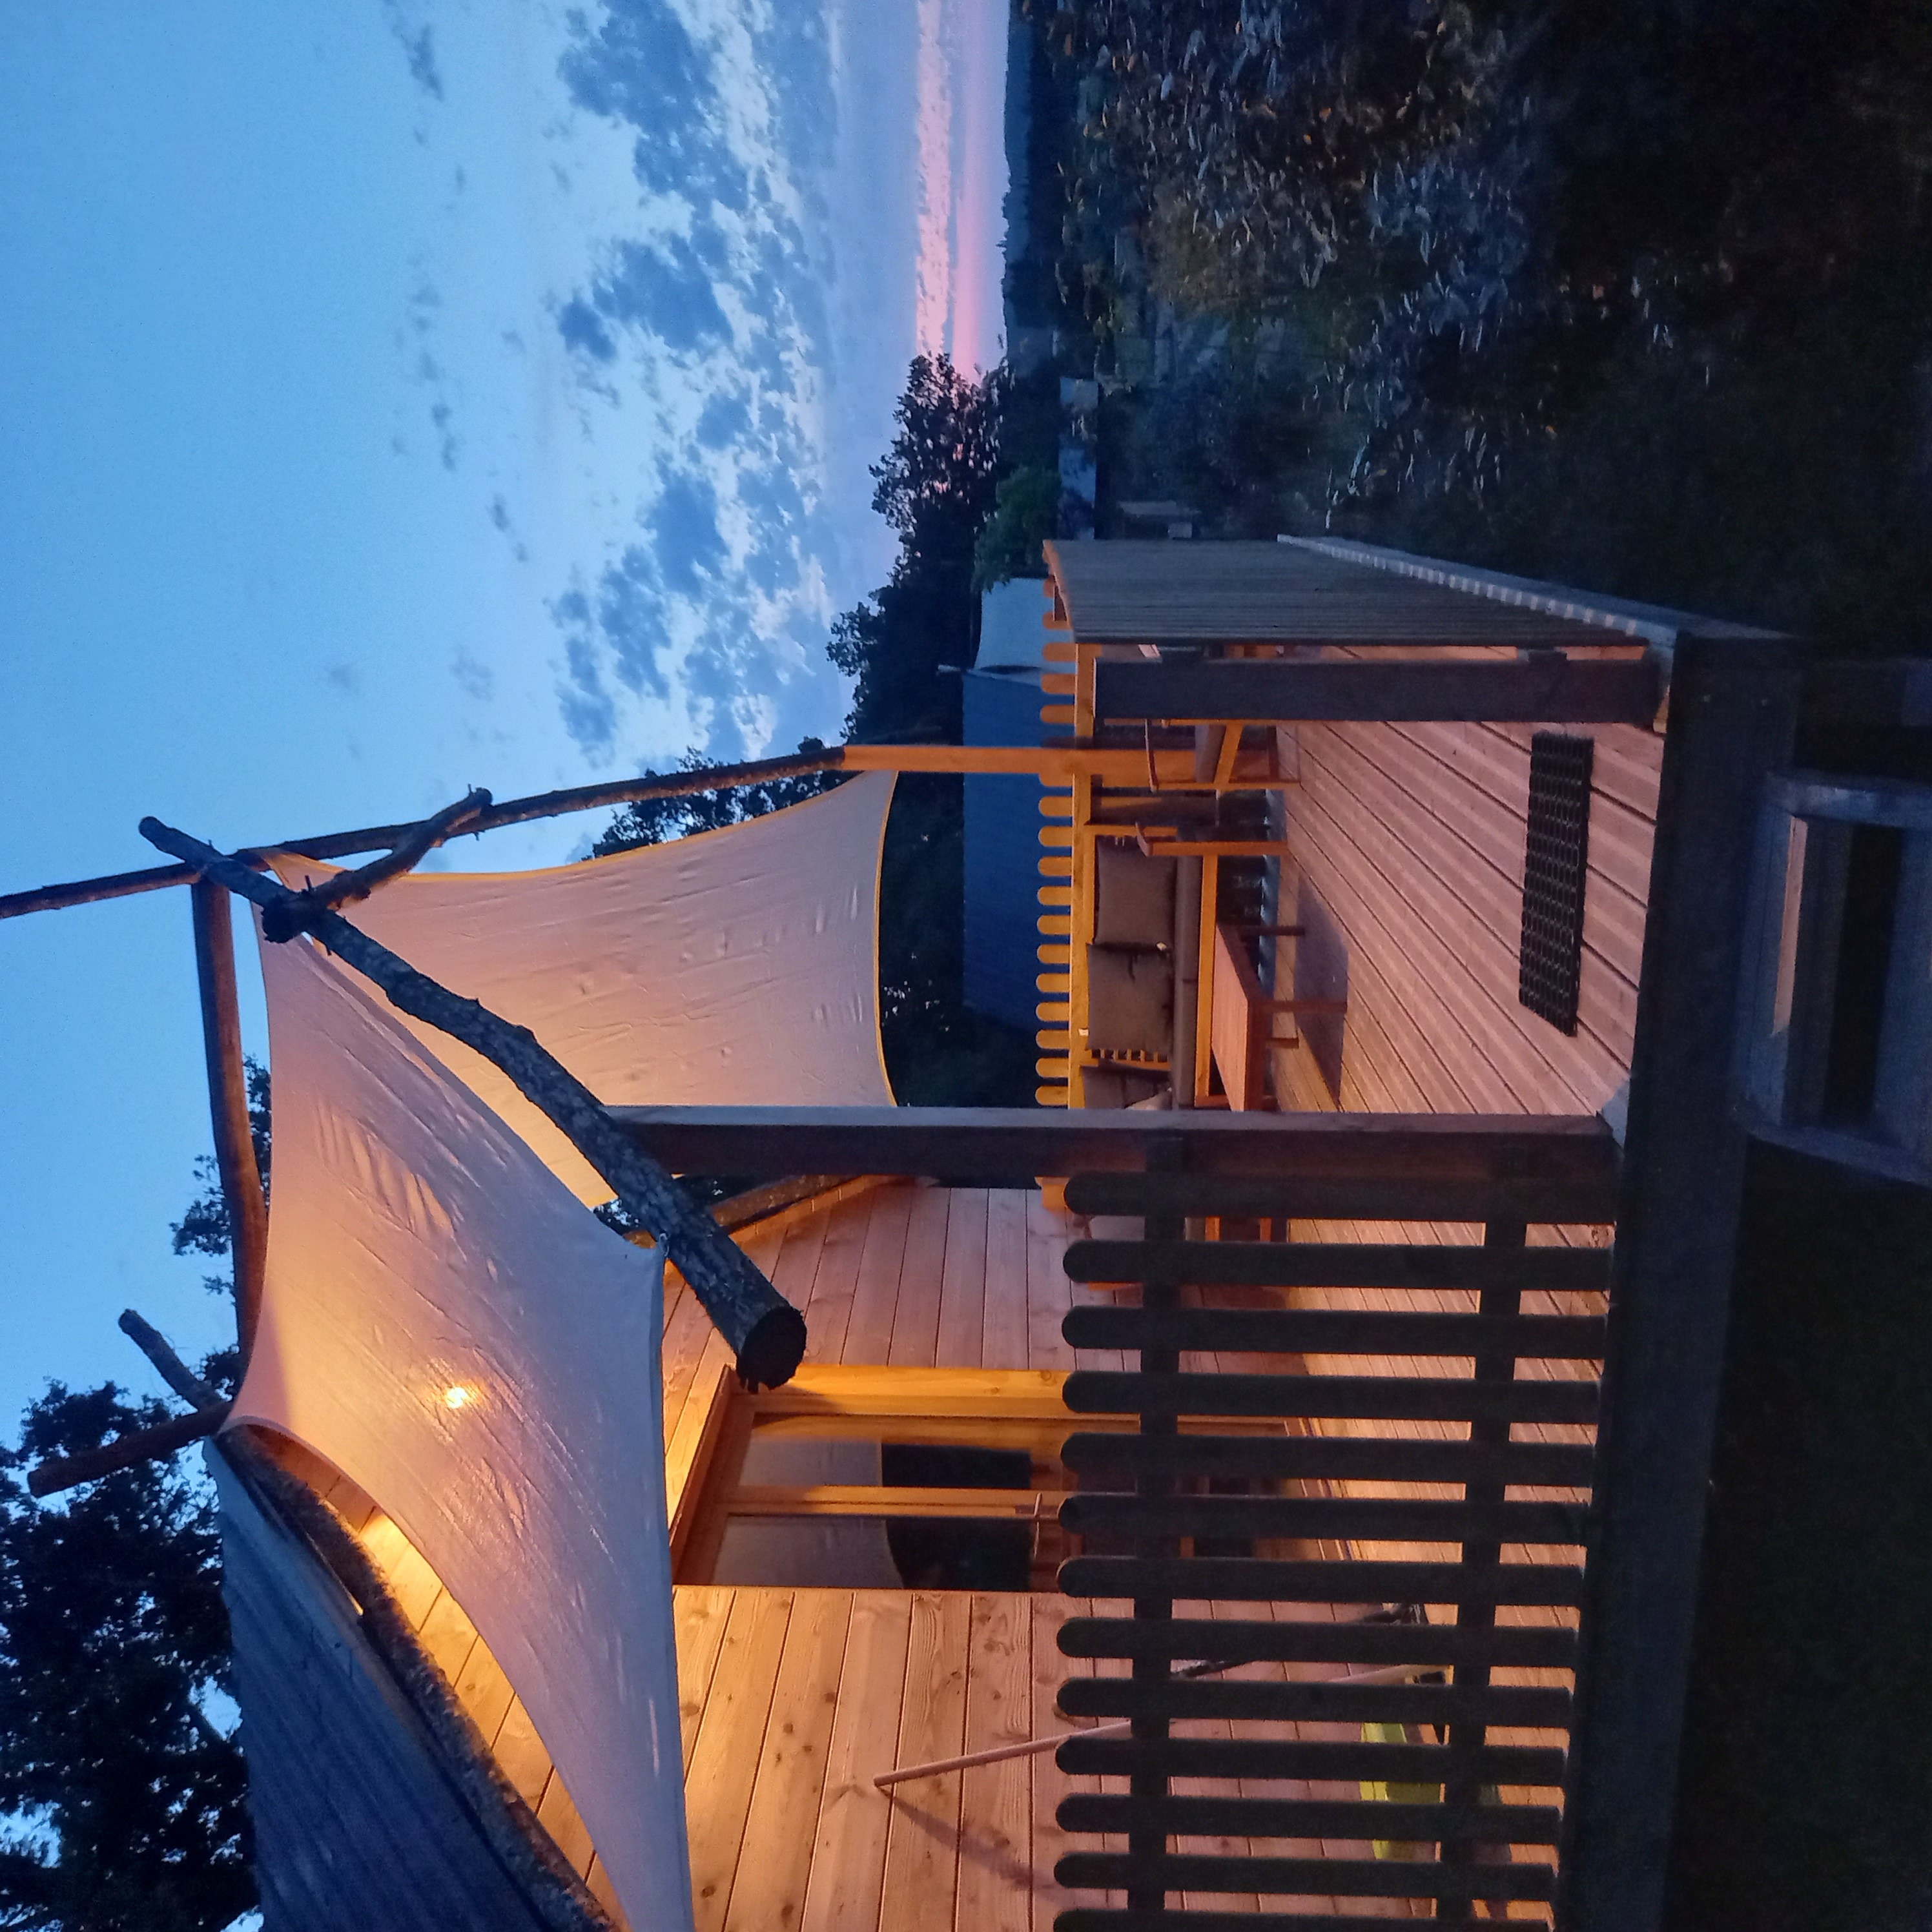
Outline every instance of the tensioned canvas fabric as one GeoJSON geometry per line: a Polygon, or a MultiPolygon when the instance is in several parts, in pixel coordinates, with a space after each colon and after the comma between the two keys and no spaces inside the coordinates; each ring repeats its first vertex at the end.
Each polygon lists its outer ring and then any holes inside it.
{"type": "Polygon", "coordinates": [[[274,1084],[274,1172],[265,1303],[252,1358],[229,1426],[252,1421],[286,1432],[352,1478],[399,1526],[471,1618],[508,1676],[580,1810],[636,1932],[691,1927],[661,1416],[662,1253],[629,1245],[589,1214],[522,1139],[430,1054],[375,994],[301,940],[263,949],[274,1084]]]}
{"type": "MultiPolygon", "coordinates": [[[[512,874],[416,873],[397,879],[346,910],[354,923],[435,980],[524,1026],[608,1105],[892,1105],[880,1046],[877,992],[879,863],[892,776],[879,772],[851,778],[826,795],[741,825],[562,868],[512,874]]],[[[612,1192],[559,1131],[490,1062],[434,1029],[405,1018],[405,1024],[523,1136],[583,1202],[600,1202],[612,1192]]],[[[283,883],[297,888],[338,868],[284,854],[274,860],[283,883]]]]}

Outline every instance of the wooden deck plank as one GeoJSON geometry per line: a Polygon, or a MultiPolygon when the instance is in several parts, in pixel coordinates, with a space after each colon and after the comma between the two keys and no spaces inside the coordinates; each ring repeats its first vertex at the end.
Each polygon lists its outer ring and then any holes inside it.
{"type": "MultiPolygon", "coordinates": [[[[955,1932],[1030,1932],[1034,1760],[1018,1758],[969,1768],[962,1774],[955,1932]]],[[[1024,1741],[1032,1734],[1031,1599],[1024,1594],[986,1594],[972,1597],[964,1748],[968,1754],[1024,1741]]]]}
{"type": "MultiPolygon", "coordinates": [[[[1099,1778],[1072,1776],[1060,1771],[1050,1752],[1034,1760],[1032,1932],[1052,1932],[1056,1913],[1084,1901],[1081,1895],[1059,1887],[1053,1873],[1059,1856],[1082,1846],[1084,1841],[1060,1829],[1055,1815],[1061,1798],[1078,1792],[1097,1792],[1102,1786],[1099,1778]]],[[[1058,1711],[1059,1685],[1072,1676],[1091,1674],[1090,1660],[1064,1658],[1058,1650],[1058,1630],[1069,1618],[1092,1614],[1088,1600],[1040,1594],[1032,1598],[1030,1734],[1039,1737],[1076,1727],[1058,1711]]]]}
{"type": "Polygon", "coordinates": [[[912,1607],[909,1595],[871,1591],[854,1593],[812,1849],[811,1869],[799,1932],[878,1932],[892,1805],[871,1780],[883,1770],[901,1729],[912,1607]]]}
{"type": "Polygon", "coordinates": [[[494,1742],[500,1733],[514,1694],[506,1674],[487,1645],[478,1637],[453,1684],[457,1698],[485,1739],[494,1742]]]}
{"type": "Polygon", "coordinates": [[[1029,1366],[1028,1288],[1027,1244],[1028,1191],[1002,1188],[989,1192],[982,1324],[981,1363],[988,1368],[1023,1369],[1029,1366]]]}
{"type": "Polygon", "coordinates": [[[1346,885],[1361,902],[1382,908],[1384,923],[1400,933],[1414,998],[1432,998],[1505,1083],[1517,1108],[1538,1112],[1591,1112],[1624,1078],[1628,1066],[1583,1026],[1568,1038],[1531,1016],[1515,1001],[1518,964],[1512,925],[1520,932],[1520,902],[1501,933],[1438,876],[1442,851],[1416,850],[1412,814],[1402,814],[1399,795],[1357,764],[1352,770],[1326,760],[1326,746],[1319,752],[1304,748],[1304,770],[1313,779],[1310,796],[1294,808],[1298,820],[1327,812],[1331,830],[1348,848],[1346,885]]]}
{"type": "Polygon", "coordinates": [[[942,1277],[935,1360],[948,1366],[981,1366],[990,1192],[982,1188],[951,1190],[942,1277]]]}
{"type": "Polygon", "coordinates": [[[1524,820],[1512,875],[1492,863],[1430,814],[1404,785],[1414,784],[1412,775],[1384,770],[1346,739],[1339,739],[1310,754],[1311,772],[1322,775],[1327,807],[1339,814],[1342,796],[1352,802],[1348,822],[1363,856],[1402,894],[1418,917],[1459,952],[1466,978],[1492,994],[1520,1047],[1544,1061],[1570,1090],[1586,1091],[1580,1082],[1604,1077],[1598,1061],[1606,1054],[1616,1060],[1619,1081],[1628,1066],[1634,1014],[1636,958],[1622,972],[1586,945],[1582,954],[1577,1034],[1570,1037],[1539,1024],[1514,1003],[1522,906],[1522,847],[1527,837],[1524,820]]]}
{"type": "Polygon", "coordinates": [[[911,1212],[916,1190],[908,1185],[893,1184],[875,1192],[868,1198],[868,1220],[852,1307],[838,1360],[845,1364],[880,1364],[887,1363],[904,1270],[911,1212]]]}
{"type": "Polygon", "coordinates": [[[951,1204],[951,1190],[936,1186],[916,1187],[909,1216],[908,1238],[887,1360],[894,1367],[931,1367],[936,1365],[939,1315],[951,1204]]]}
{"type": "Polygon", "coordinates": [[[1064,1340],[1060,1326],[1071,1303],[1071,1286],[1061,1263],[1068,1238],[1068,1222],[1048,1208],[1042,1192],[1036,1190],[1027,1196],[1026,1246],[1029,1367],[1063,1372],[1075,1366],[1074,1353],[1064,1340]]]}
{"type": "Polygon", "coordinates": [[[554,1768],[550,1759],[520,1697],[512,1697],[492,1742],[499,1766],[526,1804],[538,1810],[554,1768]]]}
{"type": "Polygon", "coordinates": [[[1365,986],[1378,979],[1388,991],[1376,1009],[1387,1031],[1400,1038],[1406,1064],[1431,1070],[1420,1074],[1425,1092],[1439,1109],[1449,1103],[1435,1096],[1454,1092],[1457,1104],[1490,1113],[1574,1110],[1580,1102],[1573,1096],[1562,1110],[1546,1102],[1534,1078],[1514,1088],[1489,1052],[1488,998],[1469,985],[1454,951],[1418,922],[1412,910],[1360,848],[1360,839],[1372,837],[1351,801],[1325,801],[1313,790],[1297,803],[1288,836],[1300,851],[1322,904],[1349,938],[1350,1024],[1365,986]]]}
{"type": "Polygon", "coordinates": [[[769,1278],[777,1291],[807,1315],[808,1358],[817,1338],[813,1334],[809,1310],[814,1278],[832,1215],[820,1211],[789,1226],[784,1232],[779,1252],[769,1278]]]}
{"type": "Polygon", "coordinates": [[[796,1592],[726,1917],[727,1932],[789,1932],[802,1916],[815,1843],[806,1823],[819,1814],[854,1598],[848,1591],[810,1589],[796,1592]]]}
{"type": "Polygon", "coordinates": [[[385,1514],[373,1517],[362,1533],[361,1540],[371,1561],[381,1572],[399,1608],[412,1630],[419,1630],[443,1589],[440,1578],[399,1527],[385,1514]]]}
{"type": "MultiPolygon", "coordinates": [[[[961,1774],[956,1772],[892,1787],[880,1924],[882,1932],[953,1932],[961,1807],[961,1774]]],[[[906,1682],[895,1762],[909,1765],[960,1755],[964,1738],[971,1598],[962,1593],[919,1592],[913,1595],[906,1682]]]]}
{"type": "Polygon", "coordinates": [[[792,1606],[792,1592],[748,1590],[735,1593],[711,1691],[705,1702],[686,1780],[695,1926],[699,1932],[720,1932],[728,1910],[792,1606]]]}
{"type": "Polygon", "coordinates": [[[579,1878],[587,1878],[595,1852],[590,1832],[561,1777],[552,1772],[538,1810],[537,1817],[579,1878]]]}
{"type": "Polygon", "coordinates": [[[675,1648],[677,1662],[682,1762],[688,1772],[700,1723],[712,1682],[735,1592],[729,1588],[678,1585],[673,1592],[675,1648]]]}
{"type": "Polygon", "coordinates": [[[446,1588],[441,1591],[418,1633],[424,1650],[452,1688],[458,1683],[478,1638],[476,1626],[446,1588]]]}
{"type": "Polygon", "coordinates": [[[842,1203],[826,1218],[824,1237],[814,1276],[809,1302],[802,1304],[808,1328],[807,1360],[832,1364],[843,1360],[846,1332],[852,1309],[872,1213],[872,1200],[867,1197],[842,1203]]]}

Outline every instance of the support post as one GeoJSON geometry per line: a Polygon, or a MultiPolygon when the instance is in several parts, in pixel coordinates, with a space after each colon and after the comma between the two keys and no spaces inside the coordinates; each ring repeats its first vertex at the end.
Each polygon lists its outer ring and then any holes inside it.
{"type": "Polygon", "coordinates": [[[1663,767],[1632,1062],[1624,1170],[1612,1271],[1557,1913],[1565,1932],[1656,1932],[1663,1919],[1708,1490],[1743,1189],[1746,1137],[1733,1108],[1732,1054],[1758,806],[1766,775],[1789,761],[1796,726],[1801,670],[1793,652],[1777,644],[1688,638],[1678,647],[1663,767]]]}
{"type": "Polygon", "coordinates": [[[207,880],[198,880],[190,891],[206,1064],[218,1173],[229,1223],[238,1338],[244,1364],[252,1349],[265,1284],[268,1240],[267,1206],[250,1129],[229,892],[207,880]]]}

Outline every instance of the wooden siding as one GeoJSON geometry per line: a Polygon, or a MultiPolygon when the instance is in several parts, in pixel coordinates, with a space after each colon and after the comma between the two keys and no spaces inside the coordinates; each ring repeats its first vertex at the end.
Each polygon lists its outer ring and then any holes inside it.
{"type": "Polygon", "coordinates": [[[1487,724],[1354,724],[1282,727],[1282,758],[1300,779],[1280,795],[1290,859],[1284,862],[1280,916],[1309,930],[1277,954],[1277,975],[1300,997],[1346,998],[1346,1019],[1310,1018],[1304,1027],[1304,1047],[1274,1054],[1277,1090],[1286,1106],[1359,1110],[1564,1113],[1600,1111],[1629,1074],[1662,748],[1661,737],[1630,726],[1596,728],[1578,1032],[1568,1037],[1519,1004],[1517,985],[1531,728],[1487,724]]]}
{"type": "Polygon", "coordinates": [[[554,1932],[556,1923],[533,1903],[460,1801],[437,1748],[362,1629],[354,1605],[310,1550],[259,1508],[217,1450],[208,1456],[220,1497],[224,1597],[232,1631],[236,1695],[245,1715],[244,1735],[263,1914],[277,1932],[335,1932],[346,1924],[392,1932],[430,1924],[456,1932],[554,1932]]]}

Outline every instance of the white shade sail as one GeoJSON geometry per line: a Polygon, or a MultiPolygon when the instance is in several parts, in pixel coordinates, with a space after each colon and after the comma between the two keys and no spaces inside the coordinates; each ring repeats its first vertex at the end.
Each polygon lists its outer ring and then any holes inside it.
{"type": "MultiPolygon", "coordinates": [[[[415,873],[396,880],[347,910],[354,922],[431,978],[533,1031],[541,1042],[608,1105],[892,1105],[880,1042],[877,991],[879,861],[893,778],[881,772],[854,778],[825,796],[730,828],[562,868],[513,874],[415,873]]],[[[434,1029],[404,1019],[425,1045],[522,1136],[582,1201],[601,1202],[612,1192],[557,1130],[491,1063],[434,1029]]],[[[274,861],[284,883],[298,888],[338,868],[285,854],[274,861]]]]}
{"type": "Polygon", "coordinates": [[[633,1928],[684,1932],[692,1924],[662,1450],[662,1253],[634,1248],[597,1222],[505,1123],[431,1055],[390,1010],[305,940],[264,948],[274,1087],[274,1192],[265,1300],[254,1349],[232,1419],[284,1431],[346,1474],[394,1520],[472,1620],[508,1676],[577,1804],[633,1928]]]}

